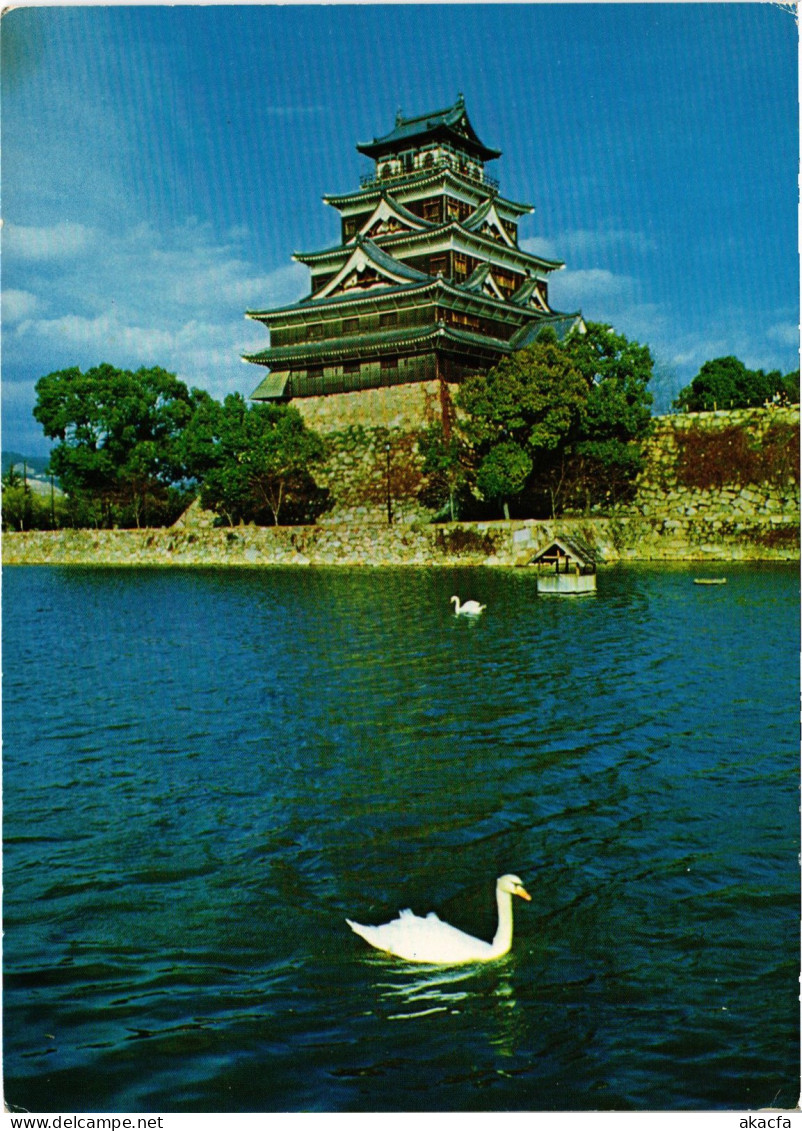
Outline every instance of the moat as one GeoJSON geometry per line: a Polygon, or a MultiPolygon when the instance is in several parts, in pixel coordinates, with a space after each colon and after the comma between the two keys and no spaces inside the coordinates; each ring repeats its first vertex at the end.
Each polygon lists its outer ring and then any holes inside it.
{"type": "Polygon", "coordinates": [[[38,567],[8,569],[4,576],[5,1098],[10,1107],[47,1111],[687,1110],[794,1106],[798,1090],[798,568],[795,564],[727,564],[725,586],[694,586],[700,565],[612,567],[601,572],[595,598],[538,599],[533,571],[457,568],[178,570],[38,567]],[[521,875],[534,901],[517,909],[512,952],[487,969],[430,970],[399,965],[361,948],[344,918],[383,923],[408,905],[489,939],[493,929],[492,884],[506,870],[521,875]],[[453,593],[488,604],[476,623],[452,616],[453,593]]]}

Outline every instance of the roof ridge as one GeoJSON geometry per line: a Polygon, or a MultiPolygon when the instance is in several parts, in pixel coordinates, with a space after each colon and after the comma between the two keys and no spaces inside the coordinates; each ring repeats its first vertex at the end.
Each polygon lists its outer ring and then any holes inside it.
{"type": "Polygon", "coordinates": [[[399,110],[396,116],[396,127],[424,121],[428,123],[430,119],[442,118],[452,113],[457,109],[461,110],[464,109],[464,97],[460,92],[456,102],[445,108],[429,111],[406,119],[399,110]]]}

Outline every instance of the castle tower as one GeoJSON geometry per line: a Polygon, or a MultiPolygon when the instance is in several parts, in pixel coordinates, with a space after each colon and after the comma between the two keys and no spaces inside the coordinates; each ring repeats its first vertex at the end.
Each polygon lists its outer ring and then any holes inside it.
{"type": "Polygon", "coordinates": [[[270,348],[244,358],[271,370],[251,396],[260,401],[341,393],[437,379],[453,382],[487,368],[533,339],[548,324],[561,336],[581,322],[581,315],[554,312],[548,302],[548,275],[564,264],[523,252],[518,246],[518,222],[534,208],[500,196],[497,182],[487,175],[484,165],[501,154],[481,142],[470,123],[461,94],[453,106],[414,118],[398,116],[392,132],[356,147],[376,164],[354,192],[323,198],[340,213],[341,243],[322,250],[295,254],[294,258],[310,267],[311,293],[299,302],[273,310],[248,310],[247,315],[270,328],[270,348]]]}

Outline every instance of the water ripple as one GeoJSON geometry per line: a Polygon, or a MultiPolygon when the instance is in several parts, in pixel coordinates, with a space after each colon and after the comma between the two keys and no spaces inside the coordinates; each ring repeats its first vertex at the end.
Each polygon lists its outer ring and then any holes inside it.
{"type": "Polygon", "coordinates": [[[42,1111],[272,1111],[704,1109],[794,1104],[798,1071],[798,579],[795,568],[733,567],[721,593],[700,595],[689,569],[634,569],[603,572],[594,602],[539,601],[528,571],[449,570],[147,571],[24,569],[6,571],[4,711],[5,1093],[10,1104],[42,1111]],[[495,928],[492,880],[506,870],[520,871],[535,898],[516,909],[514,949],[500,963],[472,969],[412,968],[371,951],[346,928],[345,916],[381,923],[409,905],[489,939],[495,928]],[[475,625],[453,617],[448,598],[468,592],[489,606],[475,625]],[[58,671],[59,679],[32,680],[36,671],[58,671]]]}

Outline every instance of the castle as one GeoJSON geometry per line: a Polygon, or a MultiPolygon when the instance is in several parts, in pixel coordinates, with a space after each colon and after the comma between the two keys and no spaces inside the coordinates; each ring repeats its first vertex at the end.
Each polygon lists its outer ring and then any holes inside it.
{"type": "Polygon", "coordinates": [[[434,381],[456,383],[471,373],[488,370],[503,357],[533,341],[545,325],[553,327],[560,338],[582,323],[580,314],[560,314],[549,306],[548,276],[564,264],[522,251],[518,241],[518,223],[533,207],[504,198],[484,166],[502,154],[481,141],[472,126],[461,94],[452,107],[411,118],[397,117],[393,131],[356,147],[376,164],[354,192],[323,197],[340,213],[340,244],[293,256],[311,270],[310,295],[295,303],[272,310],[247,310],[247,316],[263,323],[270,330],[270,347],[243,359],[270,370],[252,394],[255,401],[285,401],[434,381]]]}

